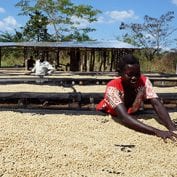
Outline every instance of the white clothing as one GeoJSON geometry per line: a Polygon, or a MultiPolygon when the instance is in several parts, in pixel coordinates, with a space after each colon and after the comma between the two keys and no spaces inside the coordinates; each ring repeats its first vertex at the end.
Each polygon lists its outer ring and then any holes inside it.
{"type": "Polygon", "coordinates": [[[51,64],[47,61],[40,62],[40,60],[37,60],[33,69],[32,68],[32,72],[35,72],[35,75],[42,75],[42,76],[51,74],[55,69],[54,68],[51,64]]]}

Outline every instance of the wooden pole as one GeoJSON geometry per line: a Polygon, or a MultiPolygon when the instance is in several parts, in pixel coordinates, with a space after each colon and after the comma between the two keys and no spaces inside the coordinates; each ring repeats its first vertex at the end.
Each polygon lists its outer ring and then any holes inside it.
{"type": "Polygon", "coordinates": [[[2,55],[2,51],[1,53],[2,49],[1,51],[2,48],[0,46],[0,67],[1,67],[2,55]]]}

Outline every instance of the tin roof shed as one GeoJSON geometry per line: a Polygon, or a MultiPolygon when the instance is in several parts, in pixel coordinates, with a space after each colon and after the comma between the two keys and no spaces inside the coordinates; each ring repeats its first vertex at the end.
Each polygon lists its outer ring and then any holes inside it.
{"type": "Polygon", "coordinates": [[[0,42],[0,67],[1,65],[1,56],[2,54],[1,49],[10,48],[22,50],[24,51],[24,64],[27,58],[28,59],[31,52],[29,51],[37,51],[38,54],[42,53],[44,57],[48,60],[50,56],[51,52],[56,56],[54,60],[58,67],[61,64],[60,55],[59,53],[63,50],[67,50],[69,55],[70,55],[70,63],[69,61],[71,71],[86,70],[93,70],[94,68],[94,64],[95,58],[99,57],[99,61],[102,61],[100,65],[101,69],[104,62],[109,63],[111,59],[111,64],[110,69],[111,71],[114,64],[116,68],[116,63],[119,58],[124,55],[128,53],[132,53],[135,49],[140,49],[140,48],[124,42],[116,40],[109,40],[107,41],[84,41],[80,42],[76,41],[66,42],[0,42]],[[83,66],[89,65],[88,62],[92,63],[91,64],[91,68],[89,69],[81,69],[85,67],[83,66]],[[83,63],[86,62],[88,63],[83,63]]]}
{"type": "Polygon", "coordinates": [[[109,49],[113,48],[117,48],[121,49],[122,48],[137,49],[138,47],[132,45],[124,42],[115,40],[111,41],[107,40],[109,41],[84,41],[80,42],[76,41],[68,42],[0,42],[0,47],[43,47],[60,48],[105,48],[109,49]]]}

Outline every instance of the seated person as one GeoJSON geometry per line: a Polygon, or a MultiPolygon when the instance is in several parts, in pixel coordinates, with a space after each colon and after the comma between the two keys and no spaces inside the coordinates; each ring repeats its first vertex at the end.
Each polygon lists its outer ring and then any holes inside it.
{"type": "Polygon", "coordinates": [[[55,69],[49,62],[44,60],[45,59],[39,59],[41,60],[37,60],[35,64],[35,65],[31,71],[36,73],[35,74],[35,75],[42,76],[49,75],[53,73],[55,69]]]}
{"type": "Polygon", "coordinates": [[[27,70],[30,70],[34,67],[35,63],[35,59],[34,61],[33,56],[29,56],[31,57],[26,61],[26,66],[27,70]]]}

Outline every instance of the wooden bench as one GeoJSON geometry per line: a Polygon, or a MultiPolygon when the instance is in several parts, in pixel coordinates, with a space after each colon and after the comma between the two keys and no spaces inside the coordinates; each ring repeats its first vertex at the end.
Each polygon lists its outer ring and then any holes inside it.
{"type": "MultiPolygon", "coordinates": [[[[59,93],[51,92],[53,93],[39,92],[0,92],[0,107],[25,108],[39,108],[60,109],[68,109],[89,110],[93,110],[95,109],[95,105],[99,103],[103,97],[104,93],[93,93],[95,92],[87,93],[75,92],[63,93],[59,93]]],[[[177,109],[177,93],[158,93],[159,97],[167,108],[172,109],[177,109]]],[[[148,102],[144,102],[144,108],[147,109],[152,109],[148,102]]]]}
{"type": "Polygon", "coordinates": [[[18,78],[0,78],[0,84],[20,84],[24,83],[33,84],[39,84],[56,85],[95,85],[104,84],[104,85],[112,79],[104,78],[106,79],[94,78],[68,78],[56,78],[46,77],[42,78],[38,77],[32,77],[26,78],[20,77],[18,78]]]}
{"type": "MultiPolygon", "coordinates": [[[[114,78],[97,78],[91,77],[79,78],[63,77],[57,78],[53,77],[39,77],[33,76],[35,77],[29,77],[7,78],[9,77],[4,78],[0,78],[0,84],[20,84],[24,83],[33,84],[39,84],[56,85],[104,85],[108,83],[109,81],[113,79],[114,78]]],[[[154,86],[161,86],[163,87],[168,86],[177,86],[177,77],[151,77],[149,78],[154,86]]]]}

